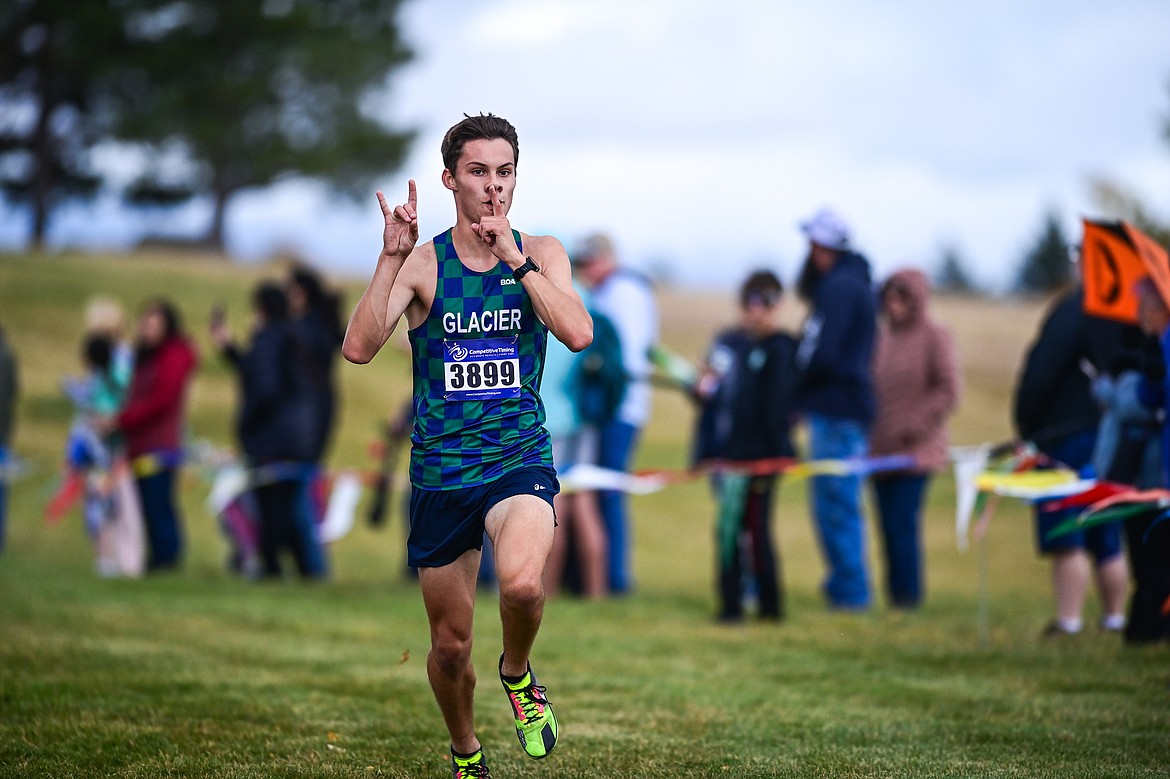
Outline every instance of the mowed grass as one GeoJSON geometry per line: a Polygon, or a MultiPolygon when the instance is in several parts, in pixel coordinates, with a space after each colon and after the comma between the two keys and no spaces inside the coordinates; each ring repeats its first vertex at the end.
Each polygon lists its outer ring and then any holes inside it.
{"type": "MultiPolygon", "coordinates": [[[[550,601],[533,661],[562,721],[562,743],[548,761],[534,762],[521,755],[494,671],[500,643],[495,599],[481,596],[476,627],[477,727],[498,777],[1150,777],[1170,775],[1170,668],[1166,648],[1131,648],[1092,629],[1077,639],[1052,643],[1038,638],[1051,610],[1047,565],[1034,554],[1029,513],[1012,501],[1001,504],[984,546],[955,551],[952,480],[942,475],[934,482],[927,521],[928,601],[920,612],[827,613],[818,594],[823,568],[810,528],[802,482],[784,483],[776,520],[790,615],[783,624],[714,625],[712,503],[705,485],[696,481],[633,499],[636,591],[629,597],[592,604],[561,596],[550,601]],[[980,559],[986,563],[986,624],[980,622],[980,559]]],[[[206,474],[188,468],[181,487],[189,554],[182,572],[135,581],[100,580],[92,571],[92,553],[76,514],[51,528],[43,520],[71,412],[56,387],[61,375],[76,370],[81,310],[92,293],[112,294],[132,311],[148,296],[163,293],[178,302],[205,355],[191,400],[192,436],[229,447],[234,395],[231,376],[208,350],[204,324],[211,304],[223,301],[238,332],[247,325],[247,294],[258,277],[280,272],[197,257],[0,257],[0,320],[21,355],[24,385],[17,445],[31,472],[11,488],[8,548],[0,557],[0,777],[440,777],[448,775],[445,732],[426,680],[427,625],[415,584],[405,578],[401,511],[382,529],[360,523],[331,549],[335,575],[327,584],[248,585],[222,571],[226,546],[206,506],[206,474]]],[[[1039,303],[938,300],[936,312],[957,334],[968,390],[952,428],[957,444],[1009,438],[1008,404],[1016,367],[1043,309],[1039,303]]],[[[403,353],[389,350],[367,367],[342,366],[343,408],[331,466],[369,469],[378,425],[409,396],[409,365],[403,353]]],[[[693,358],[733,312],[729,295],[662,290],[663,339],[678,351],[693,358]]],[[[639,468],[683,467],[693,414],[684,398],[662,389],[638,459],[639,468]]],[[[351,306],[362,281],[343,281],[351,306]]]]}

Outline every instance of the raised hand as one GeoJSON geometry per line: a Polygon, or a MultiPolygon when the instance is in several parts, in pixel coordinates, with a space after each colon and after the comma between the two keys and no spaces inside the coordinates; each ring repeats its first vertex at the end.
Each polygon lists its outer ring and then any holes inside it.
{"type": "Polygon", "coordinates": [[[481,218],[480,223],[472,225],[472,229],[481,240],[491,249],[493,255],[506,263],[511,259],[518,265],[524,261],[515,242],[511,227],[498,196],[498,190],[493,187],[489,190],[493,214],[481,218]]]}
{"type": "Polygon", "coordinates": [[[405,260],[416,244],[419,236],[419,229],[417,219],[417,193],[414,179],[408,181],[408,197],[406,203],[396,206],[392,209],[381,191],[376,193],[385,221],[383,236],[383,253],[405,260]]]}

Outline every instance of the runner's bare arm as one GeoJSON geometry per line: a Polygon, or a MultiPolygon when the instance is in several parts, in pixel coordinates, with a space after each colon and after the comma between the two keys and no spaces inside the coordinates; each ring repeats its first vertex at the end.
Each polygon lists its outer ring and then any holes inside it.
{"type": "Polygon", "coordinates": [[[409,180],[407,202],[391,209],[382,192],[376,194],[385,219],[383,244],[372,279],[353,312],[343,341],[342,352],[348,361],[360,364],[368,363],[393,333],[401,317],[416,297],[414,287],[410,282],[410,274],[401,272],[413,254],[418,239],[417,198],[415,181],[409,180]]]}
{"type": "Polygon", "coordinates": [[[493,254],[513,271],[525,262],[526,254],[532,256],[540,268],[540,273],[528,272],[521,280],[532,301],[538,317],[561,342],[574,352],[579,352],[588,346],[593,339],[592,319],[572,285],[571,269],[567,253],[558,239],[550,236],[524,236],[525,253],[521,253],[513,237],[510,224],[495,190],[490,193],[494,213],[471,226],[476,234],[490,249],[493,254]]]}
{"type": "Polygon", "coordinates": [[[525,248],[540,267],[540,273],[528,273],[522,279],[538,317],[547,326],[554,336],[574,352],[579,352],[590,344],[593,338],[593,326],[592,319],[572,283],[572,271],[567,253],[560,241],[553,236],[525,236],[525,248]]]}

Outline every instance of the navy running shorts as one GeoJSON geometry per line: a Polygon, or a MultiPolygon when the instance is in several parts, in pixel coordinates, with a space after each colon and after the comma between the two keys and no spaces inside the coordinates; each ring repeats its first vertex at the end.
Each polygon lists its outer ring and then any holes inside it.
{"type": "Polygon", "coordinates": [[[409,513],[410,527],[407,543],[408,563],[411,567],[439,567],[452,563],[469,550],[482,550],[485,528],[485,518],[490,509],[502,500],[518,495],[535,495],[553,506],[553,499],[560,489],[555,469],[545,466],[529,466],[515,470],[487,484],[449,490],[425,490],[414,487],[411,492],[409,513]]]}

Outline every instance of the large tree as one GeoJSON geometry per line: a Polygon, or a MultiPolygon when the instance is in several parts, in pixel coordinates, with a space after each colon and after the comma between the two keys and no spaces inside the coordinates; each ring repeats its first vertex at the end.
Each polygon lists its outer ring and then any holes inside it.
{"type": "MultiPolygon", "coordinates": [[[[267,186],[283,176],[316,177],[351,195],[367,189],[372,178],[400,166],[412,135],[390,129],[374,115],[376,97],[387,89],[389,74],[412,56],[398,34],[396,19],[401,0],[250,0],[244,3],[215,0],[18,0],[0,15],[0,43],[9,43],[24,66],[19,69],[0,63],[0,105],[18,107],[51,130],[62,125],[60,101],[27,85],[53,81],[67,69],[72,99],[70,115],[86,133],[64,133],[83,152],[102,140],[133,144],[142,168],[127,195],[135,203],[176,203],[198,194],[211,197],[215,211],[205,239],[213,246],[223,246],[225,213],[230,198],[243,189],[267,186]]],[[[75,159],[87,162],[84,153],[70,151],[62,140],[42,153],[0,159],[0,172],[13,182],[8,192],[20,195],[21,184],[37,202],[35,184],[48,191],[38,207],[46,216],[59,195],[70,192],[52,171],[75,159]]],[[[99,181],[91,165],[73,165],[74,176],[92,189],[99,181]]],[[[34,217],[34,241],[44,236],[44,224],[34,217]]]]}

